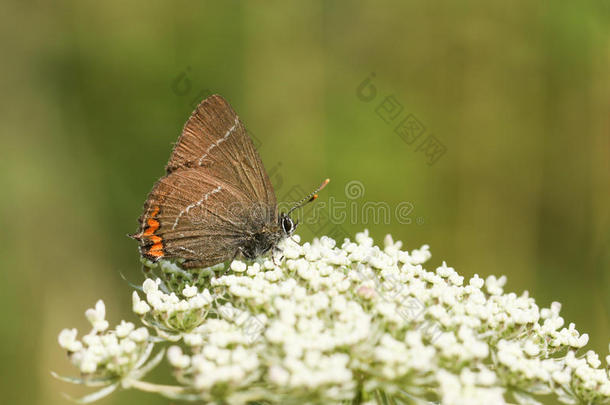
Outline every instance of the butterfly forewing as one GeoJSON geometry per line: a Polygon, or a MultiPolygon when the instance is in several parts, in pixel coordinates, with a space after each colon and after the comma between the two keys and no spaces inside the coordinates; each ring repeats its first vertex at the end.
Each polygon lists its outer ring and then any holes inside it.
{"type": "Polygon", "coordinates": [[[184,258],[185,267],[204,267],[233,258],[250,239],[264,228],[277,223],[277,211],[275,195],[259,156],[243,125],[228,103],[216,94],[203,101],[188,120],[166,166],[166,175],[157,182],[148,197],[140,221],[140,232],[135,236],[139,241],[142,255],[152,260],[164,258],[184,258]]]}
{"type": "Polygon", "coordinates": [[[192,114],[187,122],[166,166],[166,171],[170,173],[175,170],[186,167],[207,167],[214,173],[215,177],[245,189],[254,202],[265,202],[271,205],[275,205],[276,201],[274,192],[261,160],[242,122],[226,100],[218,95],[213,95],[203,101],[192,114]]]}

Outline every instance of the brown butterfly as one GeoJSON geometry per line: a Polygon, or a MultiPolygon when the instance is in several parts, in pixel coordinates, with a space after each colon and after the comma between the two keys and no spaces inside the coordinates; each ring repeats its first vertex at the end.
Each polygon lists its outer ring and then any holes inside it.
{"type": "Polygon", "coordinates": [[[248,259],[253,259],[275,249],[281,240],[292,235],[297,225],[290,217],[291,211],[316,199],[318,191],[325,187],[329,180],[325,180],[319,188],[293,206],[288,212],[279,214],[274,190],[258,154],[242,123],[227,101],[217,94],[204,99],[187,121],[166,165],[166,175],[157,181],[145,202],[144,211],[139,219],[140,225],[139,232],[130,236],[138,241],[142,256],[155,262],[161,259],[183,259],[181,265],[186,268],[206,267],[242,256],[248,259]]]}

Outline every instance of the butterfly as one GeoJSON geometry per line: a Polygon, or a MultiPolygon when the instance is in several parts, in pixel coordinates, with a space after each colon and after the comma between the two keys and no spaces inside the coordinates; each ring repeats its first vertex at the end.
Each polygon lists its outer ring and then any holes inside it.
{"type": "Polygon", "coordinates": [[[274,190],[259,155],[242,122],[227,101],[219,95],[213,95],[203,100],[188,119],[165,167],[166,174],[156,182],[144,205],[143,212],[139,219],[140,226],[137,233],[129,236],[138,241],[141,256],[154,262],[164,259],[178,260],[184,268],[202,268],[239,257],[254,259],[278,248],[278,243],[293,234],[298,224],[289,217],[294,210],[316,199],[319,191],[328,184],[329,179],[325,180],[320,187],[297,203],[287,212],[279,212],[274,190]]]}

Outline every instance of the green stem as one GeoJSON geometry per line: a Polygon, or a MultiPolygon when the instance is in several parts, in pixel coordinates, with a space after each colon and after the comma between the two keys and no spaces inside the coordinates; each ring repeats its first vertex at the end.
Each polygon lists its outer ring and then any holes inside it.
{"type": "Polygon", "coordinates": [[[126,388],[133,387],[142,391],[154,393],[184,394],[186,391],[184,387],[156,384],[138,380],[128,380],[123,382],[123,387],[126,388]]]}

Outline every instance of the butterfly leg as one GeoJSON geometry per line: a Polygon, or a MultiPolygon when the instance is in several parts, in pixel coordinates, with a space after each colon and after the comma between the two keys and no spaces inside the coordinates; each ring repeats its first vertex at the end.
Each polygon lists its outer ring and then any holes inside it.
{"type": "Polygon", "coordinates": [[[244,256],[242,247],[238,247],[235,252],[233,256],[230,261],[230,263],[233,262],[241,253],[241,256],[244,256]]]}
{"type": "MultiPolygon", "coordinates": [[[[276,261],[276,255],[274,255],[278,252],[282,253],[282,251],[276,247],[274,247],[271,254],[272,258],[272,260],[275,266],[278,266],[278,264],[276,261]]],[[[279,259],[280,263],[283,261],[284,257],[283,253],[279,259]]]]}

